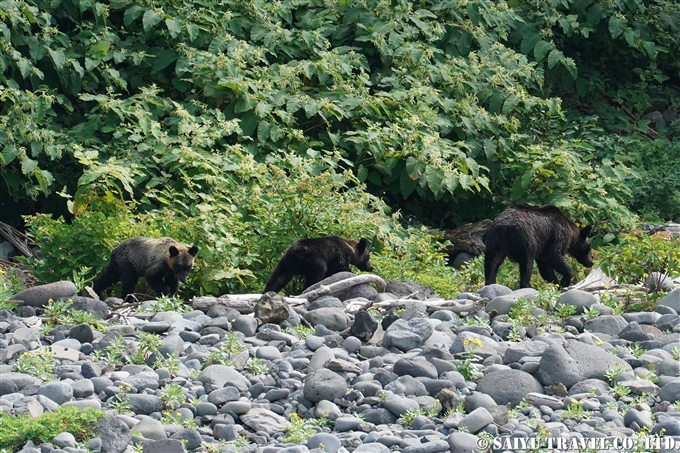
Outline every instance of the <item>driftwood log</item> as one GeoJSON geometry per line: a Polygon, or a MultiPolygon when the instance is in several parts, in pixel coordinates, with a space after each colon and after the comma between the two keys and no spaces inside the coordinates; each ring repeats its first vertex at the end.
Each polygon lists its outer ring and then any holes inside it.
{"type": "Polygon", "coordinates": [[[303,299],[306,301],[312,301],[324,295],[331,294],[335,294],[351,288],[357,285],[363,284],[374,283],[378,292],[384,292],[386,287],[385,281],[379,276],[372,274],[364,274],[349,278],[330,284],[321,286],[315,289],[297,296],[293,296],[294,299],[303,299]]]}
{"type": "Polygon", "coordinates": [[[32,251],[27,244],[31,241],[31,240],[22,233],[9,225],[0,221],[0,238],[3,238],[12,244],[16,250],[20,253],[25,257],[30,257],[34,255],[32,251]]]}
{"type": "Polygon", "coordinates": [[[474,299],[460,300],[456,299],[452,300],[438,299],[419,300],[411,299],[402,299],[385,301],[372,304],[372,306],[383,309],[387,311],[402,308],[408,303],[415,303],[424,304],[427,308],[427,312],[430,313],[440,310],[452,311],[458,314],[463,313],[469,313],[477,311],[483,308],[489,300],[481,297],[476,297],[469,295],[474,299]]]}
{"type": "Polygon", "coordinates": [[[445,231],[442,237],[443,241],[448,240],[452,244],[442,249],[450,256],[451,260],[457,255],[464,252],[476,256],[484,253],[485,247],[482,241],[483,236],[487,233],[492,223],[491,219],[486,219],[478,222],[467,224],[455,229],[445,231]]]}

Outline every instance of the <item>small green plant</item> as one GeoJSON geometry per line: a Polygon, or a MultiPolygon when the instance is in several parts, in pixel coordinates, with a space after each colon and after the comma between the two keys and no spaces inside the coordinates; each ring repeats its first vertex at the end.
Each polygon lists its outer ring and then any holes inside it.
{"type": "Polygon", "coordinates": [[[508,341],[513,342],[517,342],[521,341],[523,337],[522,328],[521,326],[517,325],[513,325],[509,333],[508,334],[508,341]]]}
{"type": "Polygon", "coordinates": [[[284,436],[283,443],[289,443],[300,444],[300,443],[309,439],[315,432],[313,425],[300,418],[296,412],[290,414],[288,423],[284,431],[284,436]]]}
{"type": "Polygon", "coordinates": [[[626,396],[627,396],[631,393],[631,389],[628,387],[617,383],[613,386],[611,390],[614,397],[619,398],[626,396]]]}
{"type": "Polygon", "coordinates": [[[424,412],[420,409],[409,409],[401,415],[397,422],[403,426],[407,427],[411,427],[414,420],[419,416],[424,415],[424,412]]]}
{"type": "Polygon", "coordinates": [[[127,349],[127,345],[125,339],[121,335],[117,335],[113,340],[105,349],[105,361],[109,364],[113,366],[118,366],[123,364],[124,359],[124,355],[127,349]]]}
{"type": "Polygon", "coordinates": [[[232,332],[228,332],[216,351],[211,351],[205,359],[205,364],[219,364],[227,366],[233,366],[232,360],[235,356],[245,350],[245,347],[236,334],[232,332]]]}
{"type": "Polygon", "coordinates": [[[120,414],[124,414],[131,413],[133,409],[128,395],[132,388],[121,385],[119,385],[120,392],[110,398],[107,402],[107,407],[114,410],[120,414]]]}
{"type": "Polygon", "coordinates": [[[680,360],[680,346],[674,346],[672,349],[671,353],[674,360],[680,360]]]}
{"type": "Polygon", "coordinates": [[[34,418],[29,415],[21,416],[14,416],[0,411],[0,448],[5,449],[9,452],[19,451],[27,441],[31,440],[36,444],[49,443],[58,434],[65,431],[73,434],[78,442],[84,442],[95,436],[96,421],[106,416],[103,411],[90,408],[79,409],[75,407],[59,406],[55,412],[46,412],[39,417],[34,418]]]}
{"type": "Polygon", "coordinates": [[[634,356],[639,357],[647,351],[643,348],[637,343],[633,343],[627,346],[623,347],[634,356]]]}
{"type": "Polygon", "coordinates": [[[0,311],[7,309],[12,310],[17,307],[17,303],[9,300],[13,295],[23,290],[26,286],[24,281],[20,278],[17,270],[13,267],[6,271],[0,268],[0,311]]]}
{"type": "Polygon", "coordinates": [[[164,405],[168,409],[173,410],[179,407],[186,401],[186,397],[183,391],[182,387],[176,384],[167,384],[161,389],[160,394],[160,398],[164,405]]]}
{"type": "Polygon", "coordinates": [[[617,377],[626,371],[623,367],[619,366],[618,362],[614,362],[614,366],[609,368],[604,372],[604,376],[608,379],[610,385],[612,385],[617,377]]]}
{"type": "Polygon", "coordinates": [[[433,418],[438,416],[442,408],[442,407],[439,400],[437,398],[434,405],[430,407],[425,415],[430,418],[433,418]]]}
{"type": "Polygon", "coordinates": [[[525,327],[536,321],[532,313],[534,307],[532,303],[528,299],[520,298],[512,306],[509,312],[509,317],[514,324],[520,326],[525,327]]]}
{"type": "Polygon", "coordinates": [[[156,334],[148,332],[141,332],[137,334],[138,345],[137,350],[131,359],[134,364],[141,364],[145,363],[149,356],[158,352],[159,348],[163,345],[161,337],[156,334]]]}
{"type": "Polygon", "coordinates": [[[592,415],[590,411],[586,411],[583,407],[583,399],[578,401],[574,401],[570,403],[566,411],[561,414],[561,419],[568,419],[581,420],[586,418],[590,418],[592,415]]]}
{"type": "Polygon", "coordinates": [[[457,364],[457,370],[466,380],[471,381],[475,380],[480,373],[473,363],[473,360],[480,360],[474,353],[475,350],[483,345],[480,339],[476,338],[468,338],[464,340],[464,343],[465,352],[463,352],[463,360],[457,364]]]}
{"type": "Polygon", "coordinates": [[[106,329],[100,318],[88,312],[76,309],[72,305],[72,299],[62,300],[63,299],[56,300],[50,299],[44,309],[44,314],[47,318],[47,327],[55,325],[73,325],[86,323],[96,330],[105,331],[106,329]]]}
{"type": "Polygon", "coordinates": [[[12,367],[14,371],[30,375],[44,381],[51,381],[53,378],[53,374],[55,367],[55,360],[49,347],[44,347],[32,352],[25,352],[21,355],[19,357],[12,367]]]}
{"type": "Polygon", "coordinates": [[[265,374],[269,372],[269,367],[264,360],[257,358],[249,358],[244,368],[246,370],[250,372],[254,375],[258,375],[265,374]]]}
{"type": "Polygon", "coordinates": [[[178,411],[177,412],[169,411],[162,411],[160,422],[165,425],[182,425],[182,413],[178,411]]]}
{"type": "Polygon", "coordinates": [[[171,353],[168,357],[158,357],[152,365],[152,369],[158,369],[163,368],[167,369],[171,376],[175,378],[178,374],[180,369],[180,360],[179,355],[175,353],[171,353]]]}
{"type": "Polygon", "coordinates": [[[576,313],[576,309],[573,305],[563,304],[556,307],[555,314],[564,322],[568,317],[572,316],[576,313]]]}
{"type": "Polygon", "coordinates": [[[305,340],[308,335],[314,335],[315,331],[313,328],[306,326],[302,324],[298,324],[297,326],[289,327],[284,330],[284,332],[292,334],[296,334],[301,340],[305,340]]]}
{"type": "Polygon", "coordinates": [[[182,314],[188,313],[192,309],[190,305],[186,304],[179,296],[170,297],[163,295],[158,298],[155,304],[151,308],[147,308],[147,311],[160,312],[176,312],[182,314]]]}
{"type": "Polygon", "coordinates": [[[240,431],[238,437],[233,442],[234,446],[239,447],[245,447],[251,444],[251,440],[250,439],[245,431],[240,431]]]}
{"type": "Polygon", "coordinates": [[[586,307],[588,308],[584,308],[584,310],[583,315],[586,320],[591,320],[596,318],[601,314],[600,310],[596,307],[586,307]]]}
{"type": "Polygon", "coordinates": [[[609,293],[605,293],[599,297],[600,303],[612,309],[613,311],[613,315],[619,316],[624,314],[626,306],[623,302],[617,299],[609,293]]]}

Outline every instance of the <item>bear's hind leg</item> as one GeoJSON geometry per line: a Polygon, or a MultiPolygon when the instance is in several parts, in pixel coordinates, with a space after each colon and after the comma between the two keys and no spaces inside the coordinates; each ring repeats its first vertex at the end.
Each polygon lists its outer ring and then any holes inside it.
{"type": "Polygon", "coordinates": [[[95,280],[93,284],[93,288],[94,292],[100,296],[103,291],[112,286],[120,280],[120,276],[112,264],[109,264],[103,274],[99,278],[95,280]]]}
{"type": "Polygon", "coordinates": [[[552,266],[558,273],[562,275],[561,288],[570,286],[573,275],[573,271],[566,257],[564,256],[560,256],[551,262],[552,266]]]}
{"type": "Polygon", "coordinates": [[[496,250],[491,252],[487,246],[487,251],[485,255],[485,260],[484,264],[485,272],[485,285],[495,284],[498,270],[505,258],[505,254],[496,250]]]}
{"type": "Polygon", "coordinates": [[[311,286],[327,277],[327,266],[324,264],[316,264],[318,265],[313,265],[308,269],[304,275],[304,290],[311,286]]]}
{"type": "Polygon", "coordinates": [[[278,265],[268,280],[263,293],[271,291],[277,293],[283,289],[293,277],[293,273],[289,271],[283,270],[278,265]]]}
{"type": "Polygon", "coordinates": [[[533,270],[534,260],[528,257],[524,257],[522,260],[518,260],[520,271],[520,288],[531,288],[530,281],[533,270]]]}

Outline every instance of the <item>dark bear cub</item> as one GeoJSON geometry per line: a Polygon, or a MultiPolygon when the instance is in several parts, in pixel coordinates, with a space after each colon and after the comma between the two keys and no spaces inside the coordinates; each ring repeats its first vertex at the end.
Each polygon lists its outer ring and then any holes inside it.
{"type": "Polygon", "coordinates": [[[350,271],[349,265],[351,264],[363,271],[372,271],[373,267],[370,262],[367,238],[357,241],[336,236],[325,236],[327,237],[301,239],[295,242],[287,249],[268,280],[264,292],[272,291],[279,292],[291,280],[294,275],[300,275],[304,277],[304,289],[336,273],[344,271],[350,271]]]}
{"type": "Polygon", "coordinates": [[[520,265],[520,288],[530,287],[530,280],[535,259],[542,278],[551,283],[559,284],[563,287],[569,286],[574,273],[564,254],[569,253],[580,263],[586,267],[591,267],[593,262],[589,237],[591,226],[580,229],[555,206],[549,205],[538,208],[519,206],[510,206],[500,213],[493,222],[487,234],[485,257],[485,279],[487,285],[495,283],[498,270],[506,256],[520,265]],[[561,281],[555,276],[555,271],[562,275],[561,281]]]}
{"type": "Polygon", "coordinates": [[[139,277],[144,277],[157,296],[165,295],[174,296],[178,292],[179,282],[186,283],[188,275],[194,264],[194,258],[198,251],[196,244],[189,249],[170,238],[157,238],[135,237],[123,242],[114,249],[111,254],[111,259],[105,271],[93,284],[94,291],[98,294],[118,282],[122,283],[122,298],[126,298],[133,293],[139,277]]]}

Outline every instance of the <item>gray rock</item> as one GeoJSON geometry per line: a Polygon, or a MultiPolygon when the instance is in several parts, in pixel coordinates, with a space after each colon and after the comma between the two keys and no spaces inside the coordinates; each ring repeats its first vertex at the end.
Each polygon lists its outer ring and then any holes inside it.
{"type": "Polygon", "coordinates": [[[246,337],[250,337],[254,336],[257,330],[258,324],[258,320],[251,316],[240,315],[232,322],[232,330],[237,331],[243,333],[246,337]]]}
{"type": "Polygon", "coordinates": [[[132,407],[132,411],[136,414],[143,414],[148,415],[160,411],[163,406],[163,404],[159,396],[143,393],[141,394],[128,394],[128,398],[132,407]]]}
{"type": "Polygon", "coordinates": [[[166,439],[167,436],[162,423],[160,421],[150,418],[143,418],[139,423],[134,426],[134,431],[141,433],[145,439],[158,440],[166,439]]]}
{"type": "Polygon", "coordinates": [[[644,427],[651,428],[654,424],[651,412],[647,411],[639,411],[634,408],[629,408],[627,412],[624,415],[624,424],[626,427],[630,427],[632,423],[636,423],[640,427],[644,427]]]}
{"type": "Polygon", "coordinates": [[[407,298],[418,300],[426,300],[432,298],[439,298],[438,294],[426,286],[414,282],[406,281],[399,281],[393,280],[387,284],[385,292],[393,294],[399,298],[407,298]]]}
{"type": "Polygon", "coordinates": [[[481,297],[491,300],[497,297],[514,293],[511,289],[503,285],[497,284],[492,284],[484,287],[478,292],[481,297]]]}
{"type": "Polygon", "coordinates": [[[256,349],[255,353],[255,357],[260,359],[272,361],[276,360],[280,360],[282,357],[281,352],[276,347],[272,346],[261,346],[256,349]]]}
{"type": "Polygon", "coordinates": [[[367,444],[362,444],[358,446],[358,447],[354,449],[354,453],[389,453],[390,449],[384,445],[380,443],[371,443],[367,444]]]}
{"type": "Polygon", "coordinates": [[[256,304],[254,308],[254,315],[260,324],[278,324],[288,319],[289,315],[289,308],[282,296],[270,292],[263,295],[261,299],[256,304]]]}
{"type": "Polygon", "coordinates": [[[420,407],[417,401],[414,399],[393,394],[389,394],[383,402],[383,406],[393,414],[394,416],[399,417],[409,410],[418,410],[420,407]]]}
{"type": "Polygon", "coordinates": [[[538,379],[544,385],[563,384],[568,388],[580,381],[591,378],[606,380],[605,371],[618,365],[628,371],[632,369],[628,364],[612,354],[598,347],[573,340],[559,342],[552,340],[547,340],[552,344],[544,353],[539,363],[538,379]]]}
{"type": "Polygon", "coordinates": [[[249,380],[236,370],[234,368],[222,365],[210,365],[201,372],[196,379],[203,384],[206,391],[211,392],[216,389],[222,388],[228,383],[236,388],[241,392],[246,392],[251,385],[249,380]]]}
{"type": "Polygon", "coordinates": [[[144,371],[130,376],[124,380],[124,383],[128,384],[135,388],[139,391],[146,389],[155,390],[160,387],[159,381],[159,377],[157,373],[153,371],[148,372],[144,371]]]}
{"type": "Polygon", "coordinates": [[[74,392],[72,387],[68,383],[64,382],[53,382],[42,385],[38,391],[38,394],[44,396],[53,401],[57,404],[60,405],[72,399],[74,392]]]}
{"type": "Polygon", "coordinates": [[[336,436],[331,433],[316,433],[309,438],[307,442],[307,447],[311,449],[319,448],[323,448],[323,451],[327,453],[336,453],[340,449],[342,445],[340,441],[336,436]]]}
{"type": "Polygon", "coordinates": [[[185,453],[184,445],[182,441],[178,439],[165,439],[161,440],[158,440],[146,443],[144,443],[143,449],[143,453],[185,453]]]}
{"type": "Polygon", "coordinates": [[[415,357],[413,358],[404,358],[397,361],[394,365],[393,370],[398,376],[427,377],[434,379],[438,378],[438,374],[435,366],[424,358],[420,357],[415,357]]]}
{"type": "Polygon", "coordinates": [[[187,450],[194,450],[201,446],[202,442],[202,438],[198,430],[191,428],[183,428],[178,431],[172,434],[171,439],[176,439],[181,441],[184,445],[187,450]]]}
{"type": "Polygon", "coordinates": [[[324,326],[329,329],[335,331],[341,331],[349,327],[351,321],[349,317],[341,308],[320,308],[309,312],[304,316],[306,320],[310,322],[313,326],[320,325],[324,326]]]}
{"type": "Polygon", "coordinates": [[[59,281],[57,282],[35,286],[26,289],[12,296],[11,300],[21,300],[26,305],[34,307],[43,307],[48,303],[50,299],[54,300],[71,298],[75,295],[77,288],[71,281],[59,281]]]}
{"type": "Polygon", "coordinates": [[[519,298],[514,294],[508,294],[506,295],[498,296],[496,297],[486,304],[485,309],[487,313],[491,313],[493,311],[500,315],[504,315],[509,313],[513,305],[517,302],[519,298]]]}
{"type": "Polygon", "coordinates": [[[71,297],[72,303],[72,308],[92,314],[104,320],[108,319],[110,315],[110,310],[107,304],[100,300],[87,297],[77,296],[71,297]]]}
{"type": "Polygon", "coordinates": [[[454,432],[449,435],[447,441],[450,446],[450,453],[482,453],[487,450],[478,447],[478,437],[472,434],[463,432],[454,432]]]}
{"type": "Polygon", "coordinates": [[[511,343],[507,348],[503,357],[503,364],[518,362],[524,357],[540,357],[550,345],[542,341],[523,341],[516,343],[511,343]]]}
{"type": "Polygon", "coordinates": [[[511,370],[491,372],[477,381],[477,390],[490,396],[499,405],[505,405],[509,403],[513,407],[518,405],[528,392],[543,393],[543,386],[531,375],[520,370],[511,370]]]}
{"type": "Polygon", "coordinates": [[[71,433],[67,432],[63,432],[55,436],[52,440],[52,444],[60,448],[74,448],[77,446],[77,442],[75,438],[71,433]]]}
{"type": "Polygon", "coordinates": [[[576,314],[583,314],[584,310],[597,303],[598,303],[598,298],[591,293],[579,290],[569,290],[562,294],[556,304],[556,308],[562,305],[570,305],[576,307],[576,314]]]}
{"type": "Polygon", "coordinates": [[[420,346],[425,341],[431,336],[434,331],[432,326],[426,318],[413,318],[407,321],[402,319],[395,320],[386,330],[383,341],[383,346],[387,348],[394,347],[403,351],[407,351],[420,346]]]}
{"type": "Polygon", "coordinates": [[[82,343],[91,343],[94,339],[94,335],[92,329],[88,323],[82,323],[84,324],[79,324],[71,328],[69,332],[69,337],[75,339],[76,339],[82,343]]]}
{"type": "Polygon", "coordinates": [[[316,403],[323,400],[327,400],[331,401],[336,398],[341,398],[346,394],[347,386],[346,380],[336,373],[327,369],[320,369],[308,375],[303,387],[303,395],[311,402],[316,403]]]}
{"type": "Polygon", "coordinates": [[[216,406],[221,406],[227,402],[231,401],[235,401],[239,399],[240,395],[239,390],[235,387],[231,386],[227,386],[222,388],[214,390],[208,395],[208,401],[216,406]]]}
{"type": "Polygon", "coordinates": [[[100,453],[120,453],[124,451],[131,442],[132,439],[127,424],[119,418],[109,416],[98,420],[96,427],[96,431],[102,443],[100,453]]]}
{"type": "Polygon", "coordinates": [[[671,308],[677,312],[680,312],[680,288],[674,290],[668,294],[657,303],[657,306],[666,306],[671,308]]]}
{"type": "Polygon", "coordinates": [[[481,429],[490,424],[493,423],[493,417],[487,409],[480,407],[468,414],[459,422],[458,427],[467,429],[467,431],[474,434],[480,431],[481,429]]]}
{"type": "Polygon", "coordinates": [[[270,436],[278,432],[283,432],[287,426],[287,422],[285,418],[269,410],[261,408],[253,408],[247,413],[240,416],[241,421],[255,431],[262,431],[267,432],[270,436]]]}
{"type": "Polygon", "coordinates": [[[40,331],[36,328],[20,327],[12,332],[12,338],[15,343],[21,344],[26,348],[30,350],[31,349],[31,343],[38,343],[40,340],[40,331]]]}
{"type": "Polygon", "coordinates": [[[583,329],[594,333],[603,333],[612,336],[616,336],[626,327],[627,323],[625,319],[621,316],[607,315],[601,315],[596,318],[586,321],[584,325],[583,329]]]}
{"type": "Polygon", "coordinates": [[[34,377],[27,374],[15,372],[2,372],[2,381],[10,381],[14,383],[19,390],[23,389],[26,385],[32,385],[40,383],[40,380],[34,377]]]}

